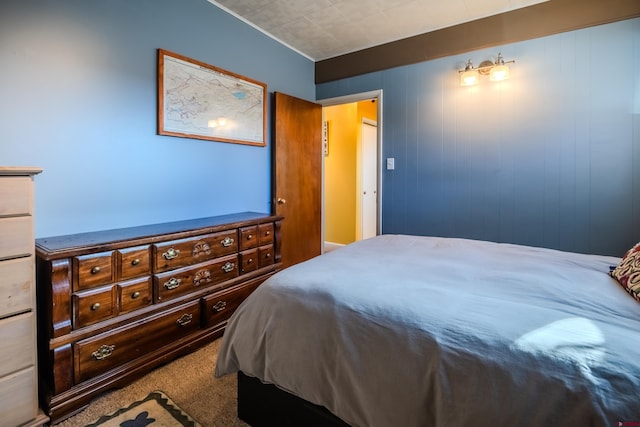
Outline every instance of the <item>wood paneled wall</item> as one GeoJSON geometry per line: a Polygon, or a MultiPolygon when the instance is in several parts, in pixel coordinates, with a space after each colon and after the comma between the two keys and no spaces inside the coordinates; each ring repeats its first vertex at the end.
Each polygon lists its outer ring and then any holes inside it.
{"type": "Polygon", "coordinates": [[[380,89],[383,93],[383,144],[382,165],[387,157],[395,157],[395,171],[382,170],[382,210],[383,232],[472,238],[618,256],[640,239],[640,52],[640,18],[636,18],[455,56],[442,58],[317,85],[317,100],[380,89]],[[476,63],[486,59],[494,59],[499,50],[506,59],[515,59],[510,80],[502,83],[483,82],[475,87],[460,87],[458,70],[469,57],[476,63]]]}

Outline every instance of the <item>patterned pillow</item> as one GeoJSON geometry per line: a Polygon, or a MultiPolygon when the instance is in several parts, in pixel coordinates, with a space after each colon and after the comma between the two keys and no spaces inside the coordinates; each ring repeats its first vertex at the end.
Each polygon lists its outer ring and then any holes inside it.
{"type": "Polygon", "coordinates": [[[609,273],[610,275],[618,281],[636,300],[640,301],[640,243],[638,243],[628,251],[623,257],[619,265],[609,273]]]}

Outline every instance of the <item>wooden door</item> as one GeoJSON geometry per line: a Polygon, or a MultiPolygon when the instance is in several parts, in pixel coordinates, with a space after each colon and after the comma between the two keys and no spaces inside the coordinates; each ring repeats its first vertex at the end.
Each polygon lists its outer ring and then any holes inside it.
{"type": "Polygon", "coordinates": [[[273,203],[275,214],[285,216],[281,228],[281,254],[284,267],[288,267],[321,254],[322,194],[322,144],[321,139],[322,109],[320,105],[284,94],[276,92],[274,103],[274,156],[273,203]]]}

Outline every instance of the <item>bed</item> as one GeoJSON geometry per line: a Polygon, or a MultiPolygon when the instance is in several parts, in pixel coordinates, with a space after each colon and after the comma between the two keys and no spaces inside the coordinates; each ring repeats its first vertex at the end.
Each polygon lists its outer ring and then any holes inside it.
{"type": "Polygon", "coordinates": [[[215,376],[239,373],[239,416],[254,425],[300,424],[300,419],[289,420],[300,411],[310,413],[315,425],[390,426],[551,426],[611,426],[640,421],[640,303],[608,273],[622,262],[620,258],[572,253],[526,246],[461,239],[398,235],[383,235],[352,244],[281,271],[258,288],[235,312],[226,328],[215,369],[215,376]],[[274,413],[258,412],[266,408],[274,413]]]}

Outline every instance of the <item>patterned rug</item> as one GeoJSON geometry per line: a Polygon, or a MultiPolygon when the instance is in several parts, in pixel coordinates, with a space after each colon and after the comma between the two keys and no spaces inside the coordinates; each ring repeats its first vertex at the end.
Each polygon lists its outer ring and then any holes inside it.
{"type": "Polygon", "coordinates": [[[88,425],[85,427],[144,427],[148,426],[157,427],[200,427],[200,425],[184,412],[168,397],[160,391],[154,391],[145,398],[117,411],[112,414],[100,417],[96,422],[88,425]]]}

